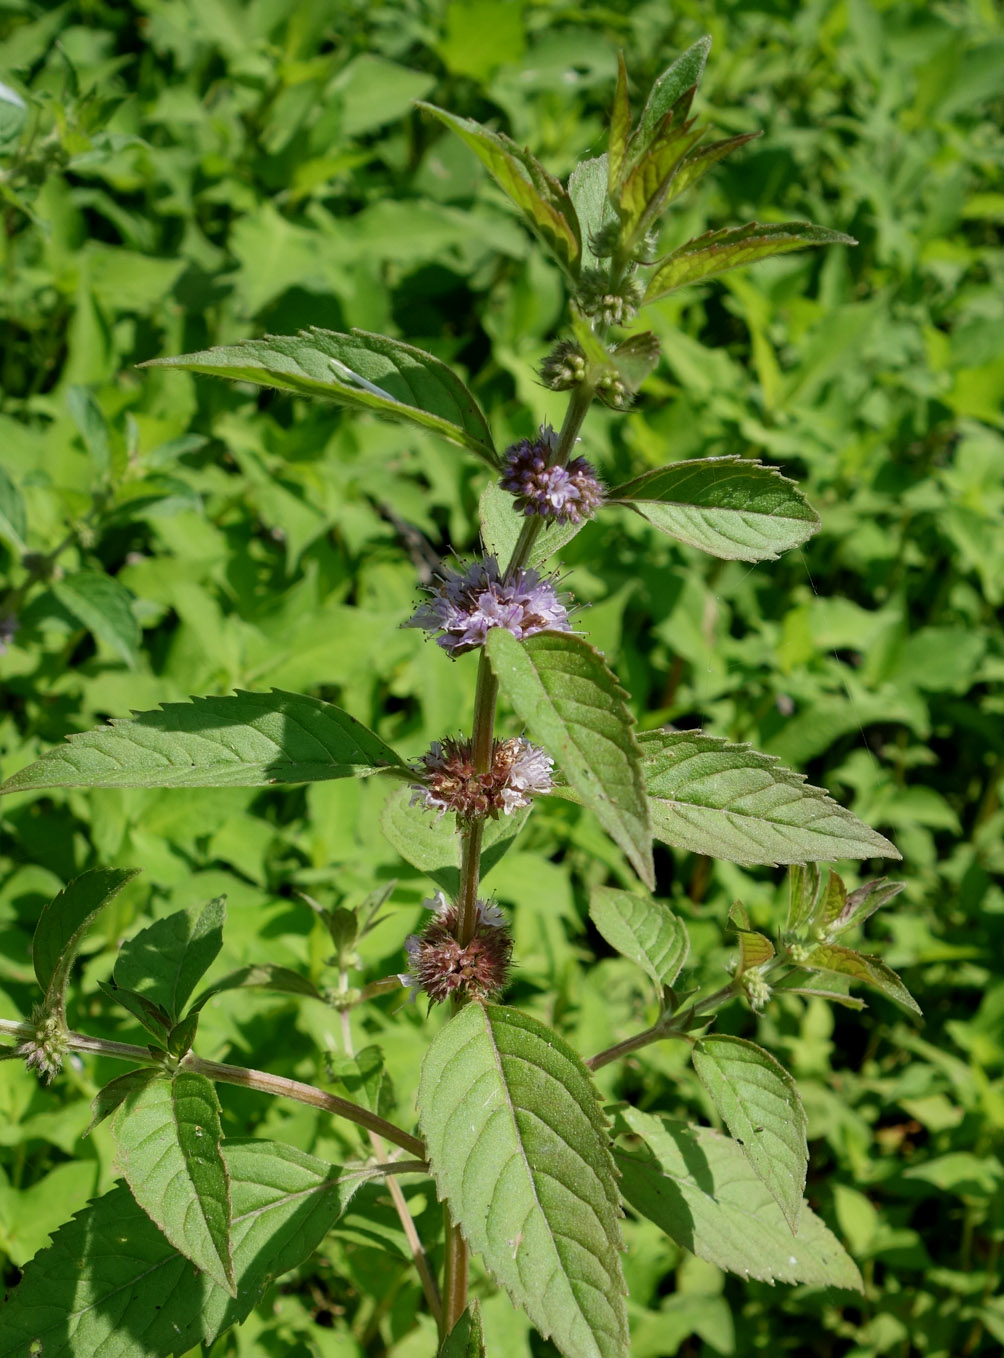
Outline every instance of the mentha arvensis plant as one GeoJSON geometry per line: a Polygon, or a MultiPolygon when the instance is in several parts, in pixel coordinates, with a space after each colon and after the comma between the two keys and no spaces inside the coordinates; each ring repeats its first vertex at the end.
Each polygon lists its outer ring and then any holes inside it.
{"type": "MultiPolygon", "coordinates": [[[[96,1095],[93,1122],[109,1119],[123,1182],[78,1214],[29,1265],[0,1313],[0,1356],[180,1355],[243,1322],[274,1280],[309,1257],[338,1225],[358,1186],[379,1178],[400,1215],[444,1356],[483,1353],[480,1311],[468,1293],[469,1252],[566,1358],[618,1358],[631,1350],[620,1222],[626,1207],[702,1258],[749,1278],[860,1289],[857,1267],[803,1198],[807,1163],[806,1121],[792,1076],[758,1044],[714,1031],[718,1010],[735,1000],[762,1011],[778,988],[853,1003],[846,986],[860,982],[916,1009],[901,980],[880,961],[839,941],[900,889],[880,880],[850,892],[819,861],[899,857],[892,844],[774,758],[694,729],[636,732],[626,696],[550,560],[591,518],[636,512],[669,537],[729,561],[763,562],[806,541],[819,521],[794,484],[775,469],[741,457],[699,458],[646,469],[619,485],[577,452],[579,432],[595,399],[624,413],[660,356],[656,337],[635,325],[645,306],[688,284],[784,252],[851,239],[803,221],[721,228],[666,249],[665,209],[747,136],[708,143],[690,111],[710,43],[702,39],[667,69],[632,123],[626,70],[620,64],[606,154],[578,165],[566,186],[504,135],[426,105],[489,169],[568,284],[568,328],[541,367],[543,385],[568,397],[561,429],[543,426],[501,452],[470,390],[442,361],[391,337],[314,329],[155,362],[343,404],[435,432],[483,464],[479,555],[443,559],[404,625],[424,631],[450,662],[478,651],[473,730],[445,733],[426,750],[397,751],[334,704],[281,691],[195,698],[78,735],[6,780],[6,794],[67,787],[148,788],[261,787],[357,776],[387,782],[395,807],[384,823],[395,847],[438,884],[395,976],[347,983],[356,940],[374,925],[382,893],[358,911],[317,909],[330,933],[341,983],[322,994],[307,977],[264,961],[199,988],[222,943],[223,901],[160,919],[121,946],[106,992],[150,1033],[147,1047],[68,1032],[64,998],[80,936],[132,873],[95,868],[72,880],[42,912],[33,941],[40,1000],[30,1019],[0,1025],[42,1079],[56,1079],[69,1052],[104,1053],[129,1067],[96,1095]],[[655,1021],[606,1050],[580,1055],[551,1026],[505,1002],[513,954],[512,919],[481,889],[482,872],[507,849],[541,797],[570,799],[592,813],[627,861],[618,887],[598,887],[589,907],[598,934],[649,978],[655,1021]],[[395,1126],[381,1110],[281,1076],[202,1059],[195,1051],[200,1013],[209,997],[254,984],[329,1001],[352,1057],[351,1010],[391,994],[436,1015],[422,1063],[415,1127],[395,1126]],[[652,842],[741,864],[791,865],[788,917],[774,940],[755,930],[743,905],[733,906],[734,967],[710,994],[678,984],[690,948],[683,923],[655,896],[652,842]],[[592,1077],[598,1068],[665,1041],[683,1042],[728,1135],[621,1104],[605,1112],[592,1077]],[[305,1102],[365,1132],[356,1164],[334,1166],[277,1141],[222,1139],[218,1081],[305,1102]],[[401,1178],[427,1176],[442,1205],[442,1234],[412,1219],[401,1178]],[[453,868],[427,850],[454,836],[453,868]]],[[[516,909],[548,910],[540,897],[516,909]]]]}

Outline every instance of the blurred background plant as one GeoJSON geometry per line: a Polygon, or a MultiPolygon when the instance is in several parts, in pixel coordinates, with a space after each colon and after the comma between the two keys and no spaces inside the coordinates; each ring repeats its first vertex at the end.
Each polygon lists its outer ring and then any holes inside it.
{"type": "MultiPolygon", "coordinates": [[[[420,345],[469,373],[501,447],[559,416],[562,402],[534,377],[562,313],[562,286],[466,148],[411,108],[420,97],[502,127],[561,176],[599,144],[621,48],[637,90],[705,30],[715,44],[697,107],[721,135],[766,134],[717,168],[668,220],[665,247],[734,220],[808,218],[857,236],[859,247],[796,255],[669,297],[644,313],[665,354],[631,418],[595,411],[583,447],[611,483],[673,457],[760,454],[788,469],[822,515],[822,531],[801,550],[755,569],[690,553],[628,514],[589,525],[568,548],[587,631],[630,683],[643,727],[696,725],[782,756],[899,844],[906,892],[872,927],[926,1013],[916,1024],[879,996],[862,1016],[794,997],[720,1027],[763,1039],[795,1072],[810,1116],[810,1199],[863,1265],[866,1296],[744,1284],[680,1252],[646,1222],[626,1221],[636,1356],[674,1354],[988,1355],[1004,1344],[999,1254],[1004,1233],[1004,808],[1004,648],[999,618],[1004,596],[1004,255],[1004,33],[990,3],[633,4],[591,8],[510,0],[374,5],[186,0],[48,5],[0,2],[0,208],[3,260],[0,420],[0,753],[7,774],[74,730],[187,695],[275,685],[333,698],[408,753],[470,723],[471,657],[448,668],[418,634],[398,627],[441,550],[466,550],[485,470],[430,435],[135,363],[306,324],[385,331],[420,345]],[[602,533],[605,578],[589,572],[602,533]]],[[[380,788],[339,781],[291,791],[63,792],[5,802],[0,813],[0,1014],[16,1016],[30,1003],[30,932],[43,902],[86,866],[142,866],[87,944],[88,996],[111,971],[117,941],[147,917],[228,894],[227,969],[264,956],[309,969],[323,991],[332,938],[303,893],[330,911],[363,905],[375,877],[391,889],[382,922],[341,950],[360,980],[394,973],[430,885],[382,837],[380,788]]],[[[638,1024],[649,997],[586,921],[588,888],[626,870],[585,813],[566,805],[542,810],[490,880],[501,903],[516,902],[517,1001],[595,1051],[638,1024]],[[549,837],[561,847],[544,863],[532,850],[549,837]]],[[[351,1213],[317,1256],[211,1351],[216,1355],[422,1355],[434,1342],[391,1208],[382,1231],[351,1213]]],[[[104,1129],[82,1142],[90,1094],[117,1070],[77,1064],[48,1092],[10,1062],[0,1067],[0,1252],[8,1284],[56,1225],[114,1177],[104,1129]]],[[[235,996],[203,1017],[202,1050],[310,1079],[350,1082],[332,1012],[318,1000],[235,996]]],[[[709,978],[728,956],[727,907],[740,896],[761,928],[783,922],[782,876],[658,851],[659,891],[685,919],[709,978]]],[[[221,1089],[227,1135],[272,1134],[334,1161],[357,1149],[349,1134],[309,1108],[265,1110],[252,1094],[221,1089]]],[[[603,1090],[653,1111],[711,1116],[684,1052],[665,1045],[637,1072],[600,1072],[603,1090]]],[[[387,1004],[369,1009],[355,1041],[381,1044],[394,1067],[417,1071],[425,1021],[419,1010],[384,1027],[387,1004]]],[[[506,1356],[547,1352],[503,1303],[484,1307],[489,1351],[506,1356]]],[[[98,996],[70,1021],[136,1039],[98,996]]],[[[385,1099],[412,1114],[415,1090],[405,1077],[385,1099]]]]}

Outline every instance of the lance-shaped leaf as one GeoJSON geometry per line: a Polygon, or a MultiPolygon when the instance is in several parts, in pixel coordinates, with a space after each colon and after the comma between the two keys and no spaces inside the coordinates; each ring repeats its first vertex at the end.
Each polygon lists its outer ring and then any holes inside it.
{"type": "Polygon", "coordinates": [[[609,492],[611,500],[624,502],[667,535],[725,560],[759,561],[776,559],[780,553],[803,544],[818,528],[821,521],[794,483],[776,469],[741,457],[726,456],[681,462],[648,471],[609,492]]]}
{"type": "Polygon", "coordinates": [[[397,754],[365,726],[334,705],[314,698],[273,690],[269,694],[240,691],[233,696],[197,698],[188,703],[174,703],[68,738],[68,742],[47,752],[42,758],[11,776],[0,787],[0,793],[55,787],[83,786],[155,788],[261,786],[301,783],[368,774],[381,769],[405,770],[397,754]]]}
{"type": "Polygon", "coordinates": [[[138,874],[139,869],[92,869],[71,880],[50,903],[44,907],[36,926],[32,947],[35,974],[45,994],[44,1007],[47,1013],[55,1013],[61,1016],[65,1014],[65,992],[68,976],[84,933],[97,914],[138,874]]]}
{"type": "Polygon", "coordinates": [[[788,873],[789,898],[785,929],[790,932],[797,932],[803,929],[814,916],[820,888],[821,876],[818,866],[814,863],[789,866],[788,873]]]}
{"type": "Polygon", "coordinates": [[[629,1352],[624,1287],[620,1266],[619,1199],[606,1129],[591,1079],[579,1058],[553,1030],[514,1009],[469,1004],[436,1035],[424,1059],[418,1095],[419,1116],[433,1178],[470,1245],[481,1254],[490,1273],[566,1358],[619,1358],[629,1352]]]}
{"type": "Polygon", "coordinates": [[[569,783],[626,855],[644,883],[654,887],[651,835],[633,719],[625,701],[625,695],[599,652],[575,634],[541,632],[519,643],[503,627],[490,629],[485,647],[502,691],[533,736],[551,753],[569,783]]]}
{"type": "Polygon", "coordinates": [[[696,120],[685,118],[693,93],[691,89],[677,103],[671,111],[671,120],[653,139],[651,144],[638,159],[624,179],[616,203],[622,221],[625,241],[631,250],[642,241],[661,215],[672,190],[672,185],[688,154],[704,134],[705,128],[695,126],[696,120]]]}
{"type": "Polygon", "coordinates": [[[639,965],[659,987],[673,985],[689,954],[689,940],[683,923],[664,905],[657,901],[617,889],[598,887],[590,895],[589,914],[603,938],[623,956],[639,965]]]}
{"type": "MultiPolygon", "coordinates": [[[[569,177],[568,191],[576,213],[582,238],[582,253],[581,264],[583,269],[603,267],[603,259],[594,252],[592,244],[600,235],[604,227],[617,222],[617,215],[608,198],[608,158],[605,154],[578,163],[569,177]]],[[[594,338],[594,344],[602,349],[600,341],[594,338]]],[[[589,357],[589,348],[584,351],[589,357]]]]}
{"type": "Polygon", "coordinates": [[[177,1022],[196,986],[217,956],[222,945],[225,916],[225,898],[220,897],[210,901],[201,911],[181,910],[152,923],[123,944],[113,972],[115,986],[139,996],[164,1012],[172,1024],[177,1022]]]}
{"type": "Polygon", "coordinates": [[[700,180],[715,164],[740,146],[763,135],[759,130],[749,133],[741,134],[700,147],[688,154],[673,176],[663,202],[663,207],[667,206],[700,180]]]}
{"type": "Polygon", "coordinates": [[[745,864],[780,864],[880,856],[897,858],[901,856],[890,842],[836,803],[824,790],[808,785],[803,776],[784,768],[775,757],[698,732],[649,732],[640,737],[654,836],[676,848],[745,864]]]}
{"type": "Polygon", "coordinates": [[[439,1358],[485,1358],[485,1351],[482,1320],[478,1299],[474,1297],[470,1302],[460,1318],[453,1327],[440,1349],[439,1358]]]}
{"type": "Polygon", "coordinates": [[[615,1152],[623,1196],[635,1211],[656,1223],[674,1242],[715,1265],[748,1278],[864,1290],[860,1275],[851,1258],[821,1220],[803,1203],[798,1234],[794,1236],[779,1207],[735,1141],[711,1130],[625,1108],[622,1115],[629,1128],[643,1140],[649,1154],[615,1152]]]}
{"type": "Polygon", "coordinates": [[[177,1250],[233,1296],[237,1296],[230,1234],[231,1206],[229,1179],[221,1151],[220,1109],[213,1084],[204,1076],[180,1069],[172,1076],[157,1079],[131,1087],[116,1110],[111,1125],[116,1147],[116,1163],[137,1201],[177,1250]]]}
{"type": "Polygon", "coordinates": [[[627,157],[628,140],[631,132],[631,115],[626,67],[623,54],[618,52],[618,72],[610,124],[607,158],[608,164],[608,196],[615,198],[627,157]]]}
{"type": "Polygon", "coordinates": [[[19,489],[12,481],[4,469],[0,466],[0,541],[6,542],[15,552],[20,553],[26,550],[26,536],[27,532],[26,513],[23,498],[19,489]]]}
{"type": "Polygon", "coordinates": [[[476,454],[495,467],[497,460],[488,424],[470,391],[449,367],[427,352],[394,339],[357,330],[347,334],[312,328],[295,336],[271,336],[184,355],[151,360],[145,366],[169,367],[274,388],[374,412],[430,430],[476,454]]]}
{"type": "Polygon", "coordinates": [[[530,153],[503,134],[490,131],[474,121],[457,116],[424,101],[416,101],[417,105],[436,118],[457,135],[478,157],[505,193],[519,209],[530,228],[552,254],[572,281],[577,279],[580,264],[581,248],[578,219],[570,197],[559,181],[549,174],[530,153]]]}
{"type": "Polygon", "coordinates": [[[879,991],[915,1013],[921,1014],[921,1009],[899,976],[880,959],[834,943],[826,943],[815,948],[808,957],[799,961],[799,965],[807,970],[834,973],[863,983],[879,991]]]}
{"type": "Polygon", "coordinates": [[[883,878],[870,881],[845,896],[842,911],[833,919],[833,931],[843,932],[854,926],[859,926],[874,913],[895,898],[905,888],[905,883],[889,881],[883,878]]]}
{"type": "MultiPolygon", "coordinates": [[[[396,789],[387,800],[381,815],[381,829],[391,845],[406,861],[428,876],[450,896],[456,896],[459,890],[460,844],[454,816],[437,816],[417,805],[410,805],[410,789],[396,789]]],[[[525,824],[531,808],[527,807],[485,823],[480,874],[483,879],[511,847],[525,824]]]]}
{"type": "Polygon", "coordinates": [[[131,595],[117,580],[101,572],[84,570],[68,575],[52,584],[51,592],[60,605],[99,640],[105,643],[131,668],[135,665],[137,651],[141,641],[141,632],[132,610],[131,595]]]}
{"type": "Polygon", "coordinates": [[[647,146],[665,118],[684,97],[690,94],[682,111],[684,117],[702,78],[711,42],[711,36],[705,36],[698,40],[668,67],[654,82],[639,121],[630,149],[631,155],[637,155],[647,146]]]}
{"type": "Polygon", "coordinates": [[[232,1234],[236,1299],[174,1249],[122,1184],[86,1207],[54,1234],[51,1244],[26,1265],[21,1282],[0,1308],[0,1358],[24,1358],[34,1352],[45,1358],[72,1358],[100,1354],[105,1358],[177,1358],[203,1343],[208,1348],[219,1334],[246,1319],[273,1281],[311,1255],[337,1220],[361,1179],[340,1183],[340,1170],[290,1146],[268,1141],[227,1142],[224,1152],[233,1200],[232,1234]]]}
{"type": "Polygon", "coordinates": [[[774,946],[768,937],[752,928],[748,913],[741,901],[735,901],[729,911],[728,923],[738,935],[739,956],[736,971],[737,977],[741,977],[745,972],[761,966],[774,956],[774,946]]]}
{"type": "Polygon", "coordinates": [[[774,1058],[756,1044],[733,1036],[713,1034],[698,1040],[692,1052],[693,1066],[733,1138],[741,1147],[748,1161],[778,1204],[793,1233],[797,1233],[808,1160],[805,1113],[793,1078],[774,1058]]]}
{"type": "Polygon", "coordinates": [[[298,995],[323,1000],[323,996],[309,978],[281,965],[265,963],[248,965],[229,973],[200,993],[192,1004],[190,1012],[201,1010],[210,999],[221,993],[235,989],[256,988],[288,995],[298,995]]]}
{"type": "Polygon", "coordinates": [[[768,224],[753,222],[740,227],[725,228],[708,232],[685,243],[660,261],[649,280],[644,301],[650,303],[686,285],[706,280],[734,268],[807,247],[830,244],[857,244],[849,235],[805,222],[791,222],[768,224]]]}

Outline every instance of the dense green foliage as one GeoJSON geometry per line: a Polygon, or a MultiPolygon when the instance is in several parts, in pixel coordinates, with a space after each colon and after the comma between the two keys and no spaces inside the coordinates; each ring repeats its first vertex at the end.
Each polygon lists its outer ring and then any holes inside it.
{"type": "MultiPolygon", "coordinates": [[[[756,1019],[737,1004],[724,1015],[716,1042],[757,1036],[793,1070],[809,1116],[809,1203],[860,1264],[866,1294],[747,1283],[677,1249],[645,1215],[624,1219],[634,1354],[992,1354],[1004,1339],[998,1276],[1004,1214],[1004,974],[1002,645],[1004,398],[1001,83],[1004,43],[987,4],[820,4],[670,13],[661,3],[570,9],[554,3],[240,4],[235,0],[106,5],[0,8],[1,81],[31,97],[27,132],[16,104],[0,97],[3,238],[0,564],[7,579],[0,748],[5,776],[100,720],[198,695],[285,688],[337,701],[409,757],[449,730],[470,728],[474,656],[450,664],[402,620],[445,544],[466,550],[487,475],[472,428],[466,449],[359,414],[136,363],[305,326],[391,332],[469,373],[500,447],[562,411],[534,377],[563,313],[563,287],[467,147],[411,106],[419,98],[503,127],[561,177],[597,145],[613,96],[618,47],[639,90],[706,27],[716,42],[698,106],[724,137],[764,129],[672,209],[663,247],[727,223],[808,218],[856,236],[859,246],[796,255],[668,296],[645,311],[665,355],[631,416],[595,411],[584,448],[613,486],[673,458],[739,455],[781,463],[821,515],[820,533],[776,562],[715,561],[671,542],[627,508],[589,526],[562,552],[583,603],[582,626],[628,682],[642,727],[695,726],[781,757],[898,844],[905,891],[867,927],[925,1010],[921,1020],[872,992],[864,1014],[786,996],[756,1019]]],[[[384,997],[352,1014],[358,1058],[347,1062],[325,991],[339,982],[329,932],[305,895],[330,912],[388,887],[381,924],[347,945],[353,986],[396,973],[429,882],[395,853],[385,786],[345,779],[283,790],[248,773],[249,787],[48,791],[9,798],[0,806],[0,1017],[25,1014],[35,995],[29,943],[42,906],[82,868],[139,868],[84,941],[85,1002],[68,992],[70,1022],[97,1034],[146,1041],[98,991],[141,923],[227,895],[229,915],[218,974],[265,960],[310,973],[321,998],[238,991],[204,1004],[199,1052],[331,1085],[412,1126],[422,1052],[442,1019],[384,997]],[[376,1042],[402,1077],[392,1090],[364,1054],[376,1042]]],[[[588,909],[592,889],[632,879],[587,812],[570,802],[542,807],[487,883],[516,913],[517,1003],[590,1053],[653,1019],[653,995],[588,909]]],[[[345,1206],[338,1228],[212,1355],[422,1355],[435,1343],[396,1217],[372,1183],[344,1204],[325,1191],[317,1237],[345,1206]]],[[[107,1124],[83,1141],[92,1093],[123,1067],[85,1060],[44,1090],[15,1062],[0,1067],[0,1242],[10,1283],[49,1232],[115,1178],[107,1124]]],[[[766,934],[785,924],[783,874],[657,849],[657,891],[687,923],[694,951],[680,983],[717,982],[736,942],[726,920],[737,896],[766,934]]],[[[742,1046],[709,1049],[700,1079],[681,1043],[664,1043],[639,1066],[599,1071],[601,1088],[665,1127],[663,1166],[686,1159],[676,1117],[712,1118],[706,1083],[742,1046]]],[[[224,1137],[274,1137],[307,1153],[288,1173],[321,1195],[325,1169],[360,1153],[355,1130],[312,1110],[222,1088],[224,1137]]],[[[482,1303],[490,1352],[544,1352],[502,1296],[482,1303]]],[[[405,1187],[430,1240],[439,1215],[429,1186],[405,1187]]],[[[646,1206],[645,1166],[624,1162],[625,1183],[646,1206]]],[[[353,762],[342,732],[332,732],[331,760],[353,762]]],[[[450,873],[430,829],[429,869],[450,873]]]]}

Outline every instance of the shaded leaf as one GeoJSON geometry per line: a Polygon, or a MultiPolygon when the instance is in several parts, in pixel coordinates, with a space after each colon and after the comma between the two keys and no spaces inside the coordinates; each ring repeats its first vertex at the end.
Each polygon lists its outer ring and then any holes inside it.
{"type": "Polygon", "coordinates": [[[620,1261],[619,1200],[605,1124],[590,1077],[578,1056],[550,1028],[511,1008],[470,1004],[436,1035],[424,1059],[418,1097],[419,1117],[436,1186],[472,1247],[480,1252],[490,1273],[566,1358],[605,1358],[628,1353],[627,1321],[620,1261]]]}
{"type": "Polygon", "coordinates": [[[103,1358],[179,1358],[199,1343],[211,1344],[218,1334],[246,1319],[273,1281],[309,1257],[341,1214],[360,1180],[339,1184],[339,1170],[292,1147],[269,1141],[226,1142],[224,1157],[229,1172],[233,1206],[232,1234],[237,1300],[175,1250],[122,1184],[86,1207],[54,1235],[51,1245],[27,1264],[22,1281],[0,1308],[0,1358],[25,1358],[34,1342],[46,1358],[77,1358],[100,1353],[103,1358]]]}
{"type": "Polygon", "coordinates": [[[815,910],[821,879],[820,871],[816,863],[791,865],[788,870],[789,901],[785,927],[788,932],[797,932],[804,928],[810,921],[815,910]]]}
{"type": "Polygon", "coordinates": [[[201,992],[192,1005],[192,1010],[200,1010],[215,995],[235,989],[256,988],[292,995],[303,995],[316,999],[324,998],[310,979],[286,967],[275,964],[251,964],[230,972],[201,992]]]}
{"type": "Polygon", "coordinates": [[[628,502],[637,512],[667,535],[723,559],[748,561],[775,560],[782,551],[801,545],[819,528],[819,518],[794,483],[776,469],[751,460],[730,456],[691,460],[648,471],[610,491],[610,500],[628,502]]]}
{"type": "Polygon", "coordinates": [[[93,393],[85,387],[73,386],[67,391],[66,400],[68,409],[99,477],[105,477],[111,469],[111,454],[107,421],[93,393]]]}
{"type": "MultiPolygon", "coordinates": [[[[504,570],[511,557],[526,518],[514,509],[514,497],[496,482],[491,482],[482,493],[479,504],[482,543],[486,554],[494,556],[504,570]]],[[[528,567],[539,567],[546,559],[565,545],[579,532],[583,524],[553,522],[544,525],[534,544],[527,561],[528,567]]]]}
{"type": "Polygon", "coordinates": [[[649,1155],[615,1151],[623,1196],[635,1211],[653,1221],[676,1243],[717,1266],[748,1278],[864,1290],[859,1272],[842,1246],[806,1204],[802,1207],[798,1236],[794,1236],[780,1209],[735,1142],[719,1133],[626,1108],[621,1115],[631,1131],[643,1139],[649,1155]]]}
{"type": "Polygon", "coordinates": [[[141,631],[132,610],[132,595],[115,579],[97,571],[79,571],[51,583],[51,593],[64,608],[99,640],[108,645],[130,667],[135,667],[137,651],[142,639],[141,631]]]}
{"type": "Polygon", "coordinates": [[[235,1298],[237,1294],[230,1237],[231,1207],[229,1179],[221,1151],[220,1108],[213,1085],[205,1076],[179,1069],[173,1076],[138,1083],[124,1094],[111,1123],[116,1147],[116,1163],[137,1201],[174,1247],[235,1298]]]}
{"type": "Polygon", "coordinates": [[[672,986],[689,954],[689,942],[684,924],[666,906],[655,900],[619,890],[598,886],[590,895],[589,914],[603,938],[623,956],[639,965],[658,986],[672,986]]]}
{"type": "MultiPolygon", "coordinates": [[[[459,891],[460,843],[454,815],[440,817],[418,805],[411,806],[411,789],[395,789],[382,808],[380,823],[385,837],[404,860],[428,876],[450,896],[455,897],[459,891]]],[[[527,807],[485,822],[481,863],[481,877],[485,876],[509,850],[525,824],[531,809],[527,807]]]]}
{"type": "Polygon", "coordinates": [[[664,201],[664,207],[674,201],[695,184],[719,161],[743,144],[760,137],[762,133],[758,130],[750,133],[741,134],[697,148],[688,154],[674,175],[664,201]]]}
{"type": "Polygon", "coordinates": [[[796,221],[770,224],[753,223],[708,232],[687,242],[660,261],[649,280],[645,295],[645,303],[652,302],[686,285],[708,279],[734,268],[807,247],[828,244],[857,244],[849,235],[809,223],[796,221]]]}
{"type": "Polygon", "coordinates": [[[193,910],[180,910],[147,926],[123,944],[113,972],[114,986],[139,996],[148,1003],[160,1008],[172,1024],[177,1022],[196,986],[217,956],[222,945],[225,916],[225,897],[211,900],[198,914],[193,910]]]}
{"type": "Polygon", "coordinates": [[[4,469],[0,465],[0,540],[4,541],[16,552],[21,553],[26,550],[26,538],[27,530],[26,513],[23,498],[19,489],[10,478],[4,469]]]}
{"type": "Polygon", "coordinates": [[[825,791],[806,784],[804,777],[783,767],[777,759],[742,745],[696,732],[649,732],[640,736],[654,835],[674,847],[738,863],[773,864],[882,856],[900,858],[893,844],[836,803],[825,791]]]}
{"type": "Polygon", "coordinates": [[[0,793],[59,786],[148,787],[268,786],[279,783],[302,783],[371,773],[381,768],[403,768],[395,752],[359,722],[334,705],[312,698],[274,690],[267,694],[238,691],[235,696],[196,698],[189,703],[174,703],[68,738],[67,744],[55,748],[3,782],[0,793]]]}
{"type": "Polygon", "coordinates": [[[261,385],[368,410],[428,429],[480,456],[494,467],[497,462],[489,427],[472,394],[452,370],[434,356],[400,341],[358,330],[346,334],[313,328],[296,336],[272,336],[185,355],[152,360],[143,366],[169,367],[261,385]]]}
{"type": "Polygon", "coordinates": [[[145,1067],[129,1071],[113,1079],[99,1090],[91,1102],[91,1119],[83,1134],[85,1138],[102,1122],[119,1108],[126,1098],[155,1081],[163,1079],[163,1071],[155,1067],[145,1067]]]}
{"type": "Polygon", "coordinates": [[[618,52],[618,73],[610,124],[608,150],[608,196],[615,197],[626,161],[628,142],[631,129],[631,113],[629,100],[626,69],[623,54],[618,52]]]}
{"type": "Polygon", "coordinates": [[[32,945],[32,954],[35,974],[45,994],[45,1009],[50,1010],[54,1007],[63,1013],[66,982],[83,935],[95,916],[139,873],[140,869],[91,869],[72,879],[42,911],[35,929],[32,945]]]}
{"type": "Polygon", "coordinates": [[[797,1233],[805,1184],[808,1156],[806,1136],[807,1121],[794,1079],[772,1056],[752,1042],[726,1035],[712,1034],[697,1041],[692,1053],[694,1067],[734,1140],[741,1146],[744,1154],[781,1209],[793,1233],[797,1233]]]}
{"type": "Polygon", "coordinates": [[[439,1358],[485,1358],[483,1327],[478,1299],[474,1296],[446,1338],[440,1350],[439,1358]]]}
{"type": "Polygon", "coordinates": [[[650,831],[633,718],[625,702],[625,695],[599,652],[575,634],[541,632],[519,643],[502,627],[490,629],[485,647],[502,691],[533,736],[553,755],[565,777],[629,859],[639,876],[650,888],[654,886],[650,831]]]}
{"type": "Polygon", "coordinates": [[[809,971],[832,972],[864,983],[879,991],[917,1014],[923,1012],[898,975],[879,958],[857,952],[841,945],[827,943],[814,948],[808,957],[800,961],[799,965],[809,971]]]}

